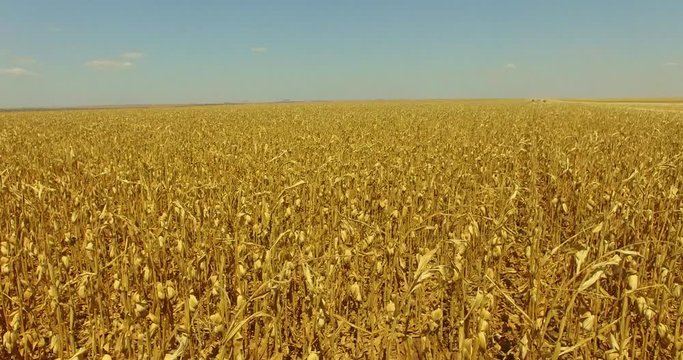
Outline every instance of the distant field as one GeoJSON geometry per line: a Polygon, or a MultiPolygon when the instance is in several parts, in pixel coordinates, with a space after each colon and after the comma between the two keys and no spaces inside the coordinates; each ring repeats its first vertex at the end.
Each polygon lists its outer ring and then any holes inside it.
{"type": "Polygon", "coordinates": [[[567,99],[570,101],[586,102],[609,103],[660,103],[664,104],[677,103],[683,103],[683,98],[629,98],[621,99],[615,98],[617,99],[567,99]]]}
{"type": "Polygon", "coordinates": [[[592,105],[613,107],[628,108],[638,110],[642,110],[666,112],[683,112],[683,99],[678,100],[673,98],[669,99],[629,99],[623,100],[615,99],[593,100],[560,100],[563,102],[568,103],[592,105]]]}
{"type": "Polygon", "coordinates": [[[464,101],[348,102],[140,108],[0,113],[0,358],[329,359],[571,359],[681,359],[683,337],[683,112],[648,110],[641,102],[547,102],[474,100],[464,101]]]}

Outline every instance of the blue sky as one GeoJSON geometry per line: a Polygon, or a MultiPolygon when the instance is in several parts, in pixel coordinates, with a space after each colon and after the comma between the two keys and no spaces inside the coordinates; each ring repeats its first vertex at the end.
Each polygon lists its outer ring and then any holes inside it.
{"type": "Polygon", "coordinates": [[[638,1],[630,0],[518,1],[372,0],[318,1],[300,0],[200,1],[0,0],[0,107],[92,105],[146,103],[178,103],[326,99],[528,97],[634,97],[683,96],[683,0],[638,1]]]}

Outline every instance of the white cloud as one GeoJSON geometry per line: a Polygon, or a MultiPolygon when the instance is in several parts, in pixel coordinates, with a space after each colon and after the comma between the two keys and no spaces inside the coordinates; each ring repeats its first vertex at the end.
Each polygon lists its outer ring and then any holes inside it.
{"type": "Polygon", "coordinates": [[[35,76],[39,74],[30,71],[23,68],[17,67],[13,68],[0,69],[0,76],[16,77],[25,76],[35,76]]]}
{"type": "Polygon", "coordinates": [[[256,54],[260,54],[265,53],[268,51],[268,48],[264,47],[255,47],[250,49],[252,53],[256,54]]]}
{"type": "Polygon", "coordinates": [[[89,61],[85,63],[85,66],[98,70],[120,70],[129,69],[135,66],[133,63],[129,61],[120,60],[102,59],[95,60],[89,61]]]}
{"type": "Polygon", "coordinates": [[[512,63],[509,63],[504,66],[505,69],[510,69],[512,70],[517,69],[517,65],[512,63]]]}
{"type": "Polygon", "coordinates": [[[676,62],[667,62],[662,65],[664,66],[670,66],[668,67],[675,66],[679,66],[680,64],[676,62]]]}
{"type": "Polygon", "coordinates": [[[145,56],[145,54],[140,52],[127,52],[123,54],[122,53],[121,58],[132,60],[139,59],[146,57],[145,56]]]}
{"type": "Polygon", "coordinates": [[[133,61],[143,58],[146,56],[143,52],[132,51],[130,52],[126,52],[122,54],[117,58],[113,58],[97,59],[86,62],[85,65],[86,66],[96,70],[123,70],[130,69],[135,67],[135,63],[133,61]]]}

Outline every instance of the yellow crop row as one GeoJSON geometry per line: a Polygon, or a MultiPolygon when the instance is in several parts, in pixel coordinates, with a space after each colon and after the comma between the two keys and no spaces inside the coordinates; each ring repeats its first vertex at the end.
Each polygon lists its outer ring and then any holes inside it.
{"type": "Polygon", "coordinates": [[[176,359],[357,359],[643,358],[683,359],[683,259],[683,114],[585,104],[513,102],[437,102],[328,103],[0,113],[0,358],[122,359],[133,358],[176,359]]]}

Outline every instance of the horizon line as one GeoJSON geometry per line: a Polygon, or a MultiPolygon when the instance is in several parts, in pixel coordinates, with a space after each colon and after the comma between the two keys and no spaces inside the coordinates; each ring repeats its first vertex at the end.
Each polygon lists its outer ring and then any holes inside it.
{"type": "Polygon", "coordinates": [[[34,106],[0,107],[0,112],[48,111],[89,110],[124,109],[148,108],[181,107],[220,106],[229,105],[256,105],[279,104],[324,103],[374,102],[408,102],[431,101],[502,101],[539,100],[591,102],[637,102],[662,103],[683,102],[683,96],[673,96],[671,97],[599,97],[591,98],[575,97],[557,98],[535,97],[474,97],[452,98],[381,98],[337,99],[314,99],[296,100],[290,99],[255,101],[246,100],[242,101],[208,102],[166,103],[162,102],[119,104],[76,105],[54,106],[34,106]]]}

